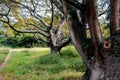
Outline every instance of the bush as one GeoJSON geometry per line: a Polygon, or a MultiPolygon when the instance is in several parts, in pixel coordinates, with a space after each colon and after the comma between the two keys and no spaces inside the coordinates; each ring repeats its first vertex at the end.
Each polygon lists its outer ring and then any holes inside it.
{"type": "Polygon", "coordinates": [[[72,57],[78,57],[79,55],[73,46],[68,46],[64,48],[61,50],[61,55],[64,55],[72,57]]]}
{"type": "Polygon", "coordinates": [[[29,35],[31,34],[21,34],[23,35],[18,34],[13,37],[9,37],[5,36],[2,38],[0,38],[0,44],[1,46],[10,47],[14,47],[12,48],[19,47],[23,47],[27,48],[34,47],[46,47],[45,43],[44,45],[43,42],[39,42],[36,40],[35,39],[33,34],[29,35]]]}

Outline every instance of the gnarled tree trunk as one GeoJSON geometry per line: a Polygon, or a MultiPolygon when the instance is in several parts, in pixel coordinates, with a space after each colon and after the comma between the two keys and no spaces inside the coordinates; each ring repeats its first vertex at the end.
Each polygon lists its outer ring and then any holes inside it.
{"type": "Polygon", "coordinates": [[[50,47],[51,52],[50,50],[51,55],[52,54],[55,54],[60,55],[60,51],[62,50],[58,47],[50,47]]]}
{"type": "MultiPolygon", "coordinates": [[[[120,30],[117,31],[118,24],[118,19],[114,19],[115,21],[112,22],[112,24],[116,22],[115,27],[112,25],[111,26],[111,28],[115,29],[111,32],[111,34],[114,33],[114,34],[110,36],[111,37],[104,41],[106,42],[102,42],[102,37],[98,21],[98,16],[96,6],[96,0],[84,0],[84,5],[78,6],[78,4],[74,3],[77,1],[69,0],[62,0],[63,7],[64,9],[64,13],[67,17],[67,21],[71,37],[75,47],[81,56],[84,62],[85,62],[86,68],[87,68],[85,73],[81,79],[82,80],[120,80],[119,76],[118,76],[120,73],[120,52],[120,30]],[[89,40],[90,44],[86,44],[89,42],[87,42],[88,40],[85,33],[86,29],[84,24],[88,24],[91,36],[91,37],[89,40]],[[78,14],[78,10],[80,10],[80,14],[78,14]]],[[[110,8],[114,8],[115,4],[118,1],[116,0],[115,3],[114,3],[110,5],[114,5],[110,8]]],[[[118,18],[120,16],[116,15],[113,15],[116,17],[114,18],[118,18]]],[[[111,15],[112,17],[112,14],[118,14],[113,12],[111,15]]],[[[113,0],[112,0],[113,2],[115,1],[113,0]]],[[[118,10],[117,8],[116,10],[118,10]]]]}
{"type": "Polygon", "coordinates": [[[71,42],[71,38],[68,38],[64,40],[60,40],[63,39],[59,36],[57,37],[51,37],[51,38],[48,45],[49,45],[51,51],[50,52],[52,55],[53,53],[56,54],[60,55],[60,52],[63,47],[67,45],[71,42]],[[58,38],[59,37],[61,38],[58,38]]]}

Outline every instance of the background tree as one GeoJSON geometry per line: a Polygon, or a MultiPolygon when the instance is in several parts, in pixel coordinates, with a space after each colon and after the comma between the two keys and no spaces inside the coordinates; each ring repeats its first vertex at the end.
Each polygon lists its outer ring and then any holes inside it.
{"type": "Polygon", "coordinates": [[[68,35],[69,33],[64,31],[65,29],[65,27],[63,31],[62,25],[63,27],[65,23],[64,18],[64,16],[56,9],[55,8],[52,2],[46,1],[46,2],[42,0],[26,0],[22,1],[1,1],[1,14],[0,12],[1,17],[0,21],[7,24],[11,28],[15,31],[21,33],[31,33],[35,34],[35,38],[42,41],[47,44],[50,48],[51,49],[51,53],[59,53],[62,47],[66,45],[70,42],[70,37],[68,35]],[[37,36],[36,34],[37,32],[37,36]],[[66,35],[67,33],[67,37],[66,35]]]}
{"type": "MultiPolygon", "coordinates": [[[[100,16],[107,12],[107,9],[101,13],[99,13],[99,5],[97,8],[96,6],[98,2],[101,3],[101,0],[58,0],[60,1],[54,0],[54,3],[57,7],[66,17],[67,22],[71,37],[75,47],[81,56],[86,66],[86,71],[84,75],[81,79],[82,80],[108,80],[106,79],[113,80],[119,80],[120,78],[118,75],[120,74],[120,64],[119,66],[120,58],[120,47],[119,42],[120,44],[119,38],[120,40],[119,19],[119,4],[120,0],[103,0],[106,2],[103,4],[107,4],[110,3],[110,25],[109,27],[111,36],[103,42],[104,38],[102,35],[102,32],[101,32],[99,20],[98,21],[99,16],[100,14],[100,16]],[[87,38],[86,33],[86,29],[89,28],[90,35],[90,39],[87,38]]],[[[49,0],[51,1],[53,0],[49,0]]],[[[109,9],[109,6],[108,7],[109,9]]]]}

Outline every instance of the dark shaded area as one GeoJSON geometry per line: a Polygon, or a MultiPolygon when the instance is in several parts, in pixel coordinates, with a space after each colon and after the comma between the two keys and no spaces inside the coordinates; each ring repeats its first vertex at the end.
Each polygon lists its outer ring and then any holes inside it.
{"type": "Polygon", "coordinates": [[[0,46],[9,47],[15,48],[22,47],[28,48],[37,47],[46,47],[47,45],[41,41],[37,41],[34,37],[33,35],[21,35],[23,36],[19,35],[17,35],[13,37],[4,37],[0,39],[0,46]]]}
{"type": "Polygon", "coordinates": [[[106,51],[105,55],[106,54],[105,62],[106,60],[105,64],[106,68],[105,66],[106,70],[106,79],[113,80],[120,80],[120,75],[119,77],[120,73],[120,30],[117,30],[114,34],[110,35],[112,36],[106,41],[111,40],[111,43],[108,44],[111,44],[110,48],[108,50],[104,50],[106,51]]]}

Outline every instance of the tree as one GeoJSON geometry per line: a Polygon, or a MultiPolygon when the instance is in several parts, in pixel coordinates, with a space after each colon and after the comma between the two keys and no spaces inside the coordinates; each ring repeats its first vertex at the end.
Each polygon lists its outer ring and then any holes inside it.
{"type": "MultiPolygon", "coordinates": [[[[119,17],[119,6],[120,0],[104,0],[105,2],[109,2],[110,4],[110,8],[109,5],[107,9],[110,9],[110,28],[109,26],[111,36],[104,40],[100,27],[99,21],[98,19],[99,15],[102,15],[108,11],[109,10],[105,10],[104,12],[98,14],[99,7],[98,9],[96,6],[98,1],[100,2],[101,0],[58,0],[54,0],[54,6],[55,5],[66,17],[66,18],[71,37],[75,47],[79,53],[86,66],[86,71],[82,78],[79,80],[120,80],[119,73],[120,75],[120,36],[119,17]],[[88,39],[86,35],[86,30],[88,26],[90,33],[91,37],[88,39]]],[[[52,1],[53,1],[53,0],[49,0],[52,1]]]]}
{"type": "Polygon", "coordinates": [[[71,41],[70,37],[65,35],[66,34],[68,34],[68,31],[67,33],[63,30],[62,26],[63,27],[65,23],[64,16],[60,13],[59,12],[54,6],[52,2],[50,2],[43,0],[28,0],[20,1],[22,0],[17,1],[11,0],[13,1],[1,1],[1,7],[2,5],[0,16],[1,14],[1,18],[0,21],[9,25],[10,28],[17,32],[22,33],[31,33],[35,34],[35,38],[38,40],[40,40],[47,44],[50,48],[51,49],[51,53],[55,53],[59,54],[61,49],[65,46],[71,41]]]}

